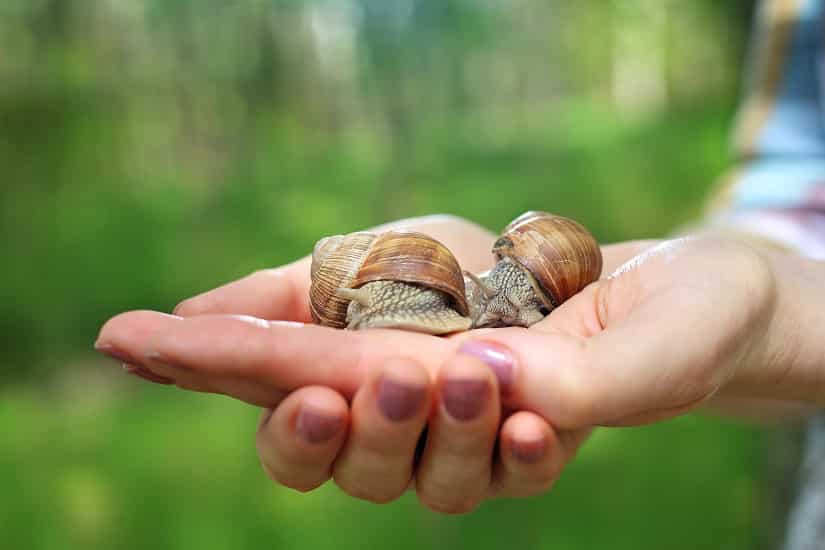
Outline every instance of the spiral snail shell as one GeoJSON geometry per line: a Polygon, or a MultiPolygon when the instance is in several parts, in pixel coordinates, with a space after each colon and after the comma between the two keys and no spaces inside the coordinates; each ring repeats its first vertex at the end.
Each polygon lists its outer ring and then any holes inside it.
{"type": "Polygon", "coordinates": [[[362,232],[324,238],[317,243],[313,251],[311,271],[310,306],[313,321],[330,327],[355,329],[372,328],[397,328],[434,334],[444,334],[468,329],[471,325],[462,272],[452,253],[440,242],[424,234],[404,231],[392,231],[380,234],[362,232]]]}
{"type": "Polygon", "coordinates": [[[585,228],[573,220],[544,212],[530,211],[513,220],[494,243],[492,251],[497,262],[491,272],[478,276],[467,273],[474,328],[501,326],[530,326],[599,277],[602,269],[602,255],[597,241],[585,228]]]}

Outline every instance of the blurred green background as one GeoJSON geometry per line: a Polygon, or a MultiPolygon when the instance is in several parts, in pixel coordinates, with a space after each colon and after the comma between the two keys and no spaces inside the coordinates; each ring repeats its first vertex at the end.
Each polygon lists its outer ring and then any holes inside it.
{"type": "Polygon", "coordinates": [[[306,496],[272,485],[258,467],[253,440],[258,410],[222,397],[189,394],[131,379],[91,351],[98,327],[112,314],[135,307],[169,310],[181,299],[247,273],[301,257],[318,238],[402,217],[441,212],[460,214],[496,230],[524,209],[549,209],[581,220],[605,242],[659,236],[700,216],[704,197],[731,162],[726,142],[736,103],[753,4],[750,0],[247,0],[1,0],[0,7],[0,237],[5,259],[0,274],[0,547],[13,549],[196,548],[548,548],[675,549],[764,547],[775,535],[773,433],[762,428],[694,416],[640,429],[602,430],[590,441],[550,494],[536,499],[490,502],[468,517],[442,517],[423,510],[411,495],[384,507],[351,500],[331,485],[306,496]]]}

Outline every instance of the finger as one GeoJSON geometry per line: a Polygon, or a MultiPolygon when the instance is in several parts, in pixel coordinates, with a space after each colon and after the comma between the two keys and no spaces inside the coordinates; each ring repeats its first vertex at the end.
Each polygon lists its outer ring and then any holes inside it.
{"type": "Polygon", "coordinates": [[[499,456],[496,462],[490,496],[501,497],[524,497],[544,493],[552,487],[566,463],[571,459],[577,445],[578,440],[562,439],[544,419],[534,413],[521,411],[510,416],[501,426],[499,438],[499,456]]]}
{"type": "Polygon", "coordinates": [[[497,381],[494,374],[484,363],[469,355],[456,355],[445,364],[438,376],[437,404],[429,425],[426,446],[416,474],[416,488],[420,501],[431,509],[444,513],[465,513],[474,509],[488,492],[491,479],[493,450],[498,429],[500,410],[497,381]]]}
{"type": "Polygon", "coordinates": [[[203,293],[183,301],[176,306],[173,313],[180,316],[188,317],[196,315],[227,313],[243,314],[266,319],[278,319],[305,322],[310,322],[308,295],[310,282],[309,271],[309,257],[280,268],[260,270],[238,280],[203,293]]]}
{"type": "MultiPolygon", "coordinates": [[[[151,341],[157,333],[169,327],[175,327],[181,322],[182,318],[161,313],[146,311],[138,311],[120,315],[107,322],[94,346],[97,350],[126,365],[125,371],[146,380],[160,384],[175,384],[180,388],[194,391],[225,394],[259,406],[276,406],[287,392],[278,388],[262,386],[254,380],[245,379],[241,373],[234,372],[230,369],[224,369],[220,372],[186,368],[180,365],[159,363],[149,360],[145,343],[151,341]]],[[[237,318],[238,322],[249,321],[245,318],[237,318]]]]}
{"type": "Polygon", "coordinates": [[[112,346],[157,374],[178,382],[185,381],[192,389],[227,394],[260,406],[271,406],[286,392],[308,385],[325,385],[351,398],[364,379],[364,374],[398,356],[416,357],[425,366],[440,364],[455,344],[447,340],[423,334],[390,330],[344,331],[300,323],[268,322],[246,316],[210,315],[182,318],[151,312],[139,311],[122,314],[108,321],[101,330],[97,347],[112,346]],[[253,394],[236,392],[237,388],[223,385],[226,380],[233,380],[257,391],[253,394]]]}
{"type": "Polygon", "coordinates": [[[312,386],[297,390],[291,394],[274,410],[265,412],[256,436],[256,446],[263,468],[274,481],[300,491],[308,491],[318,487],[330,478],[332,465],[345,440],[349,412],[346,400],[334,391],[324,387],[312,386]]]}
{"type": "Polygon", "coordinates": [[[605,245],[601,247],[603,262],[602,277],[606,277],[615,272],[615,270],[632,258],[661,242],[658,240],[637,240],[635,241],[628,241],[615,244],[605,245]]]}
{"type": "Polygon", "coordinates": [[[350,433],[345,446],[334,467],[334,479],[343,490],[352,496],[378,503],[390,502],[401,496],[408,487],[412,478],[413,462],[417,443],[425,426],[430,406],[430,376],[426,369],[411,359],[397,359],[388,362],[386,366],[373,372],[358,391],[352,403],[350,433]]]}

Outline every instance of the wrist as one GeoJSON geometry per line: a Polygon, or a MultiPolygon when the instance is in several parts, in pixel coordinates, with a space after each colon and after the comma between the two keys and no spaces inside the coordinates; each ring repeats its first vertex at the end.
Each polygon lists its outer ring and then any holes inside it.
{"type": "Polygon", "coordinates": [[[733,237],[756,254],[765,265],[770,291],[764,320],[753,330],[747,350],[741,355],[735,375],[722,393],[736,397],[767,399],[805,404],[825,405],[825,339],[822,332],[825,327],[825,294],[822,283],[825,279],[825,264],[805,258],[776,243],[759,236],[740,234],[733,237]]]}

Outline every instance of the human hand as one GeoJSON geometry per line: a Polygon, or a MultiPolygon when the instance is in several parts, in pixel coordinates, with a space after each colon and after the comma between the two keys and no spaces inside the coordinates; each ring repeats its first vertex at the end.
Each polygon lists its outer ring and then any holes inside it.
{"type": "MultiPolygon", "coordinates": [[[[581,438],[555,434],[543,419],[529,412],[516,412],[501,421],[497,382],[490,370],[473,359],[459,358],[442,369],[437,384],[432,384],[434,366],[425,368],[409,360],[392,360],[367,376],[349,408],[345,397],[352,397],[356,382],[348,375],[338,379],[345,387],[324,375],[316,376],[342,391],[322,386],[301,387],[282,401],[291,385],[259,385],[255,377],[239,372],[223,375],[196,368],[171,375],[155,365],[147,367],[140,345],[176,318],[148,312],[134,312],[111,321],[101,333],[100,348],[129,364],[128,371],[156,382],[175,383],[183,388],[226,393],[268,408],[259,428],[259,449],[264,465],[274,478],[291,487],[308,490],[324,482],[334,472],[337,482],[350,494],[375,501],[388,501],[398,496],[410,482],[415,447],[425,423],[429,423],[429,436],[416,473],[421,499],[431,507],[444,511],[467,511],[484,496],[499,495],[520,496],[543,491],[551,483],[567,455],[575,451],[581,438]],[[473,404],[460,396],[466,392],[482,398],[473,404]],[[493,461],[493,447],[497,434],[500,442],[498,459],[493,461]],[[454,379],[466,389],[459,393],[446,380],[454,379]]],[[[174,312],[186,317],[232,313],[287,321],[307,321],[308,260],[303,260],[279,270],[266,270],[181,303],[174,312]]],[[[490,246],[494,235],[468,222],[453,217],[437,216],[396,223],[433,235],[451,248],[464,268],[479,272],[491,266],[490,246]]],[[[213,318],[217,326],[249,322],[262,327],[253,317],[213,318]]],[[[200,334],[208,340],[224,337],[207,329],[200,334]]],[[[308,370],[299,376],[314,376],[308,370]]]]}
{"type": "Polygon", "coordinates": [[[761,420],[794,419],[814,413],[825,404],[825,346],[820,331],[825,324],[825,296],[821,284],[825,277],[825,264],[799,256],[761,238],[722,229],[662,242],[627,261],[609,276],[588,287],[527,332],[504,328],[486,336],[486,340],[508,346],[517,356],[520,392],[510,403],[538,413],[561,430],[590,425],[637,425],[669,418],[706,405],[713,410],[761,420]]]}
{"type": "MultiPolygon", "coordinates": [[[[367,374],[400,354],[414,354],[431,372],[454,355],[460,340],[480,340],[511,360],[511,380],[504,400],[508,405],[534,411],[575,435],[593,424],[633,424],[663,418],[689,410],[713,395],[738,386],[742,391],[743,372],[764,372],[755,341],[776,341],[763,336],[771,324],[773,274],[759,253],[730,240],[704,237],[670,242],[632,262],[615,277],[591,286],[531,330],[503,329],[465,333],[452,341],[386,330],[367,333],[320,333],[323,328],[254,323],[235,318],[202,317],[184,320],[160,319],[151,314],[134,313],[117,319],[100,335],[112,337],[131,323],[134,334],[149,334],[148,325],[167,324],[168,331],[138,343],[137,349],[165,349],[161,357],[149,356],[149,367],[156,373],[174,375],[177,382],[200,390],[227,393],[261,404],[276,403],[283,391],[313,383],[328,385],[348,397],[354,394],[367,374]],[[238,341],[255,344],[251,355],[231,370],[221,366],[237,352],[238,341]],[[200,358],[197,352],[211,347],[219,354],[200,358]],[[186,369],[168,366],[170,356],[186,369]],[[277,349],[266,349],[266,342],[281,344],[277,349]],[[662,365],[661,358],[670,356],[670,365],[662,365]],[[740,365],[753,363],[758,366],[747,370],[740,365]],[[684,345],[674,349],[672,337],[684,345]],[[288,369],[296,360],[300,368],[288,369]],[[628,334],[639,338],[623,341],[628,334]],[[219,334],[224,346],[214,339],[219,334]]],[[[617,265],[609,259],[619,256],[606,248],[606,266],[617,265]]],[[[462,504],[453,502],[441,509],[461,510],[462,504]]]]}

